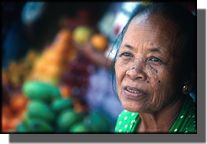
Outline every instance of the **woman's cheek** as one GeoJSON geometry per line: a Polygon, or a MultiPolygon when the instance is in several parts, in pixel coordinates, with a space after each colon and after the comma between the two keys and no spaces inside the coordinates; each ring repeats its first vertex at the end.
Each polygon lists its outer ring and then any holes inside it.
{"type": "Polygon", "coordinates": [[[116,80],[117,88],[121,87],[120,86],[123,73],[122,70],[123,72],[123,70],[119,61],[117,61],[115,65],[115,70],[116,80]]]}
{"type": "Polygon", "coordinates": [[[117,61],[115,65],[115,69],[117,78],[119,79],[123,79],[124,76],[128,68],[129,64],[126,64],[122,61],[124,60],[117,60],[117,61]]]}
{"type": "Polygon", "coordinates": [[[147,65],[146,68],[146,72],[148,76],[147,84],[148,83],[150,83],[152,87],[153,88],[158,87],[161,82],[160,78],[159,80],[160,70],[158,68],[154,67],[151,65],[147,65]]]}
{"type": "Polygon", "coordinates": [[[125,75],[126,77],[126,72],[128,68],[128,65],[123,65],[123,63],[119,61],[118,60],[115,66],[116,80],[117,87],[119,95],[121,92],[121,88],[125,75]]]}
{"type": "Polygon", "coordinates": [[[150,95],[151,93],[150,99],[149,101],[151,105],[159,105],[160,102],[162,98],[161,94],[162,92],[161,88],[162,82],[161,76],[162,74],[162,69],[161,71],[158,67],[150,65],[147,65],[146,68],[146,72],[148,76],[147,84],[148,82],[150,86],[150,95]]]}

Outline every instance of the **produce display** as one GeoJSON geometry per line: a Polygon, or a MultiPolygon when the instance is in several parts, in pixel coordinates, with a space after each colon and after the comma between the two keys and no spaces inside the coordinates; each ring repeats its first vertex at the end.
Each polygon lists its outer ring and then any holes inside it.
{"type": "Polygon", "coordinates": [[[88,90],[90,76],[96,68],[94,67],[92,62],[77,49],[76,44],[78,44],[84,48],[84,44],[91,43],[97,52],[102,53],[107,49],[108,43],[107,38],[100,33],[96,33],[94,34],[92,29],[86,26],[81,25],[72,30],[64,28],[59,31],[55,37],[54,41],[50,44],[43,48],[41,52],[30,50],[24,59],[23,57],[21,61],[10,63],[9,68],[2,71],[3,94],[2,123],[2,132],[32,133],[45,132],[57,133],[60,132],[74,133],[107,132],[113,131],[113,126],[107,117],[102,113],[94,109],[90,110],[88,104],[85,98],[88,90]]]}
{"type": "MultiPolygon", "coordinates": [[[[54,128],[53,126],[55,122],[56,117],[55,113],[52,108],[53,106],[54,108],[53,103],[56,99],[60,99],[61,98],[61,94],[58,88],[51,84],[39,81],[27,81],[23,86],[22,90],[24,94],[29,100],[27,107],[27,110],[24,115],[23,121],[17,125],[16,130],[18,132],[54,132],[54,128]]],[[[57,105],[55,108],[57,109],[57,105]]],[[[67,106],[70,107],[70,105],[67,106]]]]}
{"type": "Polygon", "coordinates": [[[20,61],[16,62],[12,62],[7,69],[3,69],[2,74],[3,95],[2,108],[2,132],[11,132],[15,131],[16,126],[23,118],[24,113],[26,110],[26,108],[28,101],[27,97],[24,96],[21,91],[22,84],[28,79],[28,73],[30,73],[34,62],[38,57],[39,55],[40,54],[32,50],[30,50],[27,54],[25,58],[20,61]]]}
{"type": "Polygon", "coordinates": [[[5,104],[5,102],[2,106],[2,132],[15,132],[16,126],[19,123],[23,120],[24,114],[26,110],[26,105],[27,107],[28,99],[23,95],[19,94],[15,94],[7,101],[9,103],[5,104]]]}
{"type": "Polygon", "coordinates": [[[7,69],[3,69],[2,74],[2,78],[3,86],[6,86],[6,89],[10,90],[8,91],[15,90],[20,90],[22,85],[27,78],[28,80],[28,73],[30,73],[34,63],[37,59],[39,57],[39,53],[33,50],[30,50],[27,54],[25,58],[24,58],[20,61],[10,63],[10,64],[7,69]]]}
{"type": "Polygon", "coordinates": [[[65,70],[63,73],[61,77],[61,81],[66,84],[71,88],[71,94],[75,97],[77,97],[83,100],[87,90],[88,84],[88,80],[90,73],[90,69],[89,69],[90,64],[89,60],[84,57],[84,56],[79,55],[72,61],[68,62],[67,66],[66,64],[65,70]]]}
{"type": "Polygon", "coordinates": [[[32,80],[40,80],[46,82],[47,82],[58,85],[57,84],[59,83],[59,78],[64,69],[65,65],[66,64],[68,60],[70,60],[74,58],[76,54],[76,49],[73,47],[72,42],[71,33],[69,30],[63,29],[57,35],[53,43],[45,49],[40,57],[35,63],[31,73],[30,78],[32,80]]]}
{"type": "Polygon", "coordinates": [[[71,98],[65,98],[61,96],[61,92],[58,87],[55,86],[48,83],[37,81],[29,81],[24,84],[23,88],[23,92],[28,99],[27,110],[24,114],[22,121],[16,126],[16,132],[54,132],[52,133],[59,132],[68,132],[72,133],[81,132],[105,132],[110,130],[110,124],[101,114],[94,112],[90,112],[86,111],[87,109],[81,111],[77,111],[76,105],[78,104],[75,99],[71,98]],[[38,93],[34,93],[34,91],[38,91],[38,93]]]}

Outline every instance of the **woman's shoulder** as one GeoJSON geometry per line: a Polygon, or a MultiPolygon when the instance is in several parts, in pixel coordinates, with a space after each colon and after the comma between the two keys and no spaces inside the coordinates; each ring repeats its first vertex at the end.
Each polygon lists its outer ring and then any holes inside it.
{"type": "Polygon", "coordinates": [[[115,128],[115,132],[127,133],[134,132],[134,130],[137,124],[139,118],[139,114],[136,112],[132,112],[125,110],[123,110],[119,115],[117,120],[115,128]]]}
{"type": "Polygon", "coordinates": [[[186,97],[183,105],[175,121],[171,127],[169,131],[171,133],[196,133],[197,131],[196,127],[197,129],[196,123],[197,125],[196,118],[196,103],[194,102],[193,101],[191,97],[186,97]]]}

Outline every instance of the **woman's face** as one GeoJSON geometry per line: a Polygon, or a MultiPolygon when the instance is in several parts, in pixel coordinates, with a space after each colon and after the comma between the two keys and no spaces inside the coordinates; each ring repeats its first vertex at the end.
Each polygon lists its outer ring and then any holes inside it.
{"type": "Polygon", "coordinates": [[[162,16],[156,15],[149,16],[145,15],[141,15],[134,18],[131,22],[123,38],[120,49],[118,53],[115,65],[115,70],[118,95],[124,108],[130,111],[143,112],[155,112],[159,110],[168,104],[172,102],[173,98],[176,94],[177,77],[176,75],[177,71],[177,67],[179,64],[179,52],[174,48],[178,47],[177,43],[176,38],[177,33],[175,25],[169,20],[164,19],[162,16]]]}

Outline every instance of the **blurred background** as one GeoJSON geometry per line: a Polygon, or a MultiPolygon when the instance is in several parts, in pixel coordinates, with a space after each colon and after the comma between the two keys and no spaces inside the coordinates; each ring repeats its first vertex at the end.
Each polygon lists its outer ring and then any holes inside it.
{"type": "MultiPolygon", "coordinates": [[[[96,3],[76,2],[77,3],[68,2],[3,2],[2,23],[2,39],[3,43],[2,48],[3,57],[2,64],[2,80],[3,90],[2,113],[2,127],[1,131],[6,133],[15,132],[19,133],[38,132],[47,132],[57,133],[61,132],[76,133],[90,133],[113,132],[117,117],[123,109],[117,96],[112,84],[112,73],[111,68],[113,59],[116,51],[112,46],[117,36],[127,22],[133,10],[141,5],[149,4],[149,2],[100,2],[96,3]]],[[[194,14],[196,14],[196,3],[189,3],[184,5],[194,14]]]]}

